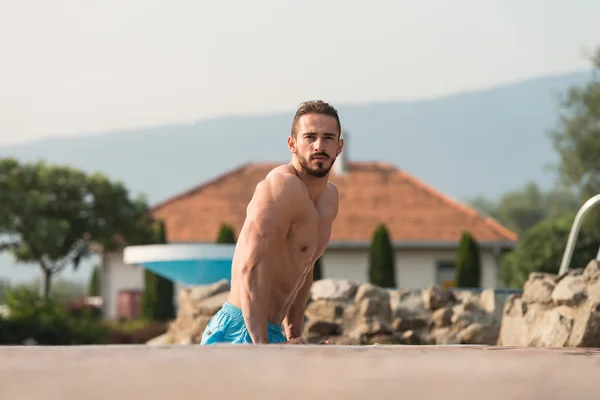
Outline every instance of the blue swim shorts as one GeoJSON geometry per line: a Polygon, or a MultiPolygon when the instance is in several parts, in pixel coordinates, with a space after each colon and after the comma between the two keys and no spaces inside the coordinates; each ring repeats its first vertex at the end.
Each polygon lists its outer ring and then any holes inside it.
{"type": "MultiPolygon", "coordinates": [[[[201,345],[207,345],[219,343],[253,344],[246,326],[241,309],[227,302],[225,302],[221,309],[212,317],[203,333],[201,341],[201,345]]],[[[278,343],[285,342],[286,340],[281,326],[268,322],[268,337],[269,343],[278,343]]]]}

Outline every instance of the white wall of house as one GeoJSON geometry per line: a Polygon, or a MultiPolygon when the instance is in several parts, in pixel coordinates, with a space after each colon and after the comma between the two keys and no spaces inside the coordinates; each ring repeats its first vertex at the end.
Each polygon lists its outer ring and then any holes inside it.
{"type": "MultiPolygon", "coordinates": [[[[434,283],[442,283],[443,276],[438,276],[439,264],[452,266],[456,258],[456,251],[452,250],[397,250],[395,256],[396,260],[396,285],[400,288],[425,288],[434,283]]],[[[353,280],[359,282],[368,282],[368,264],[369,254],[367,249],[328,249],[322,258],[323,276],[328,278],[353,280]]],[[[481,250],[482,272],[482,288],[494,288],[498,287],[497,274],[499,263],[490,250],[481,250]]],[[[448,271],[451,277],[454,271],[448,271]]]]}
{"type": "Polygon", "coordinates": [[[107,318],[112,319],[117,317],[117,301],[118,293],[123,290],[141,290],[143,287],[143,269],[138,266],[127,265],[123,263],[123,251],[117,251],[103,254],[101,281],[101,292],[103,299],[103,315],[107,318]]]}
{"type": "MultiPolygon", "coordinates": [[[[117,318],[117,301],[118,293],[123,290],[138,290],[143,291],[144,287],[144,271],[143,267],[135,265],[128,265],[123,262],[123,251],[106,253],[103,257],[102,264],[101,287],[101,292],[103,300],[103,314],[105,318],[112,319],[117,318]]],[[[178,296],[179,290],[182,286],[176,283],[174,290],[174,304],[178,305],[178,296]]]]}

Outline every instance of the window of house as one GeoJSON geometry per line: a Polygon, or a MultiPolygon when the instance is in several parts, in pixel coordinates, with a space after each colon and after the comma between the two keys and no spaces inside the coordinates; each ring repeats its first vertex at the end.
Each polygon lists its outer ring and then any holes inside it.
{"type": "Polygon", "coordinates": [[[439,260],[436,264],[436,283],[444,287],[456,287],[455,277],[456,269],[456,265],[454,260],[439,260]]]}

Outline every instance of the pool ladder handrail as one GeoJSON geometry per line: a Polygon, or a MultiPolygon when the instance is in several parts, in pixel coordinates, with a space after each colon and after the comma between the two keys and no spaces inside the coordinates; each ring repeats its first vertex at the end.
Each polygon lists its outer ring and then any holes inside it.
{"type": "MultiPolygon", "coordinates": [[[[567,243],[560,267],[559,272],[559,276],[562,276],[567,270],[571,261],[579,231],[580,230],[583,218],[589,211],[593,207],[600,203],[600,194],[598,194],[586,201],[577,213],[571,228],[567,243]]],[[[600,259],[600,247],[596,258],[596,259],[600,259]]]]}

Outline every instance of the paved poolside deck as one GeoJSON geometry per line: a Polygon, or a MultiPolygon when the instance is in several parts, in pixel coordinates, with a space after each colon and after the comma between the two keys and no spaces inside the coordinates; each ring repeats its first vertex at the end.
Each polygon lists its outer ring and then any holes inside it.
{"type": "Polygon", "coordinates": [[[153,347],[141,346],[59,347],[0,347],[0,399],[5,400],[42,399],[46,400],[141,399],[220,399],[287,399],[428,399],[476,399],[480,400],[571,399],[583,400],[600,398],[600,349],[534,349],[530,348],[446,346],[392,346],[370,347],[330,346],[175,346],[153,347]]]}

